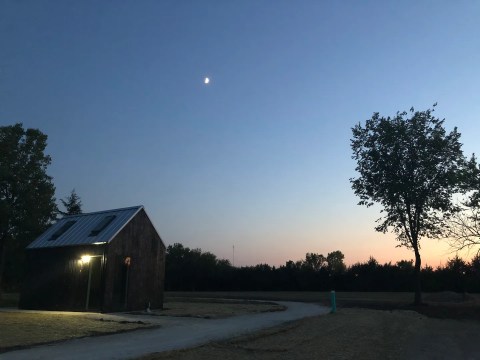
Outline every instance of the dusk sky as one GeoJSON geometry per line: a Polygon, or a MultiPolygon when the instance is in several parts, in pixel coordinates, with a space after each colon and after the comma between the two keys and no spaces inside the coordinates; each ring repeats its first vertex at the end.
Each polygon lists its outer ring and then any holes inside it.
{"type": "MultiPolygon", "coordinates": [[[[388,116],[413,107],[423,111],[437,101],[436,116],[446,119],[447,130],[458,126],[465,154],[479,153],[480,115],[480,1],[72,1],[0,1],[0,126],[22,122],[25,127],[38,128],[48,136],[48,151],[53,161],[47,172],[53,177],[57,199],[66,197],[74,187],[86,212],[143,204],[167,246],[177,242],[232,260],[232,248],[235,244],[235,265],[282,265],[288,260],[301,260],[308,251],[325,254],[341,249],[348,265],[374,256],[380,263],[414,258],[409,250],[397,248],[394,236],[373,231],[380,207],[360,207],[348,180],[356,175],[350,147],[351,127],[370,118],[374,111],[388,116]]],[[[421,251],[424,264],[438,266],[454,256],[443,242],[424,238],[421,251]]]]}

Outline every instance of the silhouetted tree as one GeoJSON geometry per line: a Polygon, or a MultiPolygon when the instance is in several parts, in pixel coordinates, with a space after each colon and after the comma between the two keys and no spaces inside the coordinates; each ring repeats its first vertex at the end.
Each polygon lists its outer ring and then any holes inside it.
{"type": "Polygon", "coordinates": [[[326,267],[327,262],[327,258],[325,258],[322,254],[308,253],[307,252],[305,259],[306,260],[302,263],[302,267],[315,271],[317,271],[321,269],[322,268],[326,267]]]}
{"type": "Polygon", "coordinates": [[[55,203],[54,193],[55,189],[51,177],[47,175],[46,170],[52,159],[44,153],[47,143],[47,136],[36,129],[24,129],[22,123],[17,125],[0,127],[0,296],[2,285],[3,275],[10,277],[12,282],[18,282],[23,272],[23,254],[25,246],[43,231],[54,220],[57,209],[55,203]]]}
{"type": "Polygon", "coordinates": [[[453,215],[448,221],[445,233],[445,236],[453,250],[458,251],[468,250],[469,251],[474,250],[478,254],[480,254],[480,207],[477,205],[467,205],[463,204],[461,211],[453,215]]]}
{"type": "Polygon", "coordinates": [[[59,210],[59,213],[63,215],[75,215],[82,214],[82,203],[80,198],[75,191],[75,189],[73,189],[70,194],[71,195],[67,196],[65,199],[60,199],[60,201],[64,207],[66,211],[63,211],[59,210]]]}
{"type": "Polygon", "coordinates": [[[201,249],[191,249],[180,244],[176,243],[167,247],[166,256],[166,290],[189,290],[193,291],[216,290],[224,290],[230,280],[228,277],[231,276],[231,266],[228,260],[218,260],[215,255],[209,252],[202,252],[201,249]]]}
{"type": "Polygon", "coordinates": [[[375,113],[364,125],[359,124],[352,128],[353,136],[351,143],[353,158],[357,163],[356,171],[361,175],[357,178],[350,179],[355,194],[360,197],[360,205],[370,206],[378,202],[383,208],[384,216],[378,220],[380,224],[374,229],[385,233],[391,228],[396,235],[400,245],[412,249],[415,255],[415,304],[421,304],[421,285],[420,272],[421,268],[420,241],[422,237],[440,237],[446,218],[456,210],[452,200],[452,195],[464,190],[462,172],[467,163],[464,157],[459,140],[460,136],[456,128],[448,134],[443,126],[444,121],[432,116],[433,109],[418,111],[410,110],[411,117],[407,118],[407,112],[397,113],[395,117],[380,117],[379,113],[375,113]]]}
{"type": "Polygon", "coordinates": [[[330,253],[329,252],[326,259],[328,270],[329,270],[331,274],[338,274],[343,273],[346,269],[346,267],[344,263],[344,255],[341,251],[337,250],[330,253]]]}
{"type": "Polygon", "coordinates": [[[426,291],[430,291],[433,292],[440,291],[443,289],[442,286],[442,282],[439,276],[438,271],[439,269],[434,270],[433,267],[429,266],[425,266],[422,270],[422,275],[423,287],[426,291]]]}
{"type": "Polygon", "coordinates": [[[445,236],[453,250],[458,251],[466,250],[470,251],[473,250],[480,254],[480,167],[477,163],[476,159],[473,155],[467,165],[464,177],[467,179],[466,186],[466,190],[470,192],[460,202],[459,211],[449,218],[445,231],[445,236]]]}
{"type": "Polygon", "coordinates": [[[480,254],[477,253],[471,260],[469,267],[470,271],[470,275],[467,282],[467,287],[466,291],[471,292],[480,292],[480,254]]]}
{"type": "Polygon", "coordinates": [[[413,264],[413,260],[401,260],[397,262],[396,265],[399,269],[399,270],[403,271],[408,272],[412,271],[413,273],[414,268],[413,264]]]}
{"type": "Polygon", "coordinates": [[[444,290],[453,290],[457,292],[465,292],[465,280],[469,273],[469,267],[467,263],[457,255],[453,258],[448,260],[447,264],[443,270],[443,282],[445,286],[446,286],[444,290]]]}

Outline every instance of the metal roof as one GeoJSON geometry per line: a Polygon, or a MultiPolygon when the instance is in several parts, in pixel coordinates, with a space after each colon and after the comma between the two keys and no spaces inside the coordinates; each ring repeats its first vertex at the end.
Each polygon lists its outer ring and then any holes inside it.
{"type": "Polygon", "coordinates": [[[107,243],[111,241],[118,233],[143,207],[142,205],[131,207],[83,214],[66,216],[59,220],[29,245],[26,249],[46,248],[67,246],[86,245],[107,243]],[[109,223],[96,236],[92,236],[92,232],[107,216],[114,216],[113,220],[109,223]],[[69,226],[64,226],[69,222],[74,221],[73,225],[69,226]],[[63,227],[66,231],[57,236],[63,227]]]}

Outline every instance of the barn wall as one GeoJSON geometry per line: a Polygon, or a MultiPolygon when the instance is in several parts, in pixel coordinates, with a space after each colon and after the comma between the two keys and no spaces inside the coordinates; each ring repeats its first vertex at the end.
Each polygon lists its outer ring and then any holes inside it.
{"type": "MultiPolygon", "coordinates": [[[[25,309],[66,310],[81,311],[85,310],[89,265],[81,263],[80,259],[82,255],[88,254],[93,255],[102,255],[104,248],[97,246],[48,248],[27,250],[27,275],[22,286],[19,307],[25,309]]],[[[99,310],[101,306],[101,273],[102,257],[92,258],[92,273],[90,293],[89,310],[99,310]]]]}
{"type": "Polygon", "coordinates": [[[149,301],[152,309],[163,307],[163,298],[165,267],[165,247],[163,243],[144,210],[142,209],[107,246],[107,260],[105,272],[105,293],[103,311],[144,310],[149,301]],[[125,260],[128,256],[131,260],[130,266],[126,265],[125,260]]]}

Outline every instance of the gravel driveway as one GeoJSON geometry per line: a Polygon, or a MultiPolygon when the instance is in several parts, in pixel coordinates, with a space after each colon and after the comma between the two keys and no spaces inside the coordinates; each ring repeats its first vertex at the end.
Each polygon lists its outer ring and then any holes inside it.
{"type": "Polygon", "coordinates": [[[23,359],[46,359],[50,360],[57,359],[128,359],[151,353],[184,348],[224,339],[306,317],[329,313],[329,308],[314,304],[290,302],[277,302],[287,307],[286,311],[244,315],[222,319],[172,318],[135,315],[128,318],[149,322],[158,322],[161,328],[111,335],[70,340],[65,342],[49,345],[40,346],[29,349],[14,351],[1,354],[0,359],[4,360],[23,359]]]}

